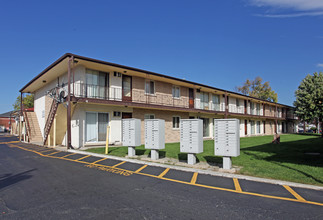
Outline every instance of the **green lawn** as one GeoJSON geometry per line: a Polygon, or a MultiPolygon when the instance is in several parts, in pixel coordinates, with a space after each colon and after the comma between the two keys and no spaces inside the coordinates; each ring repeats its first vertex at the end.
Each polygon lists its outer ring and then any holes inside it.
{"type": "MultiPolygon", "coordinates": [[[[242,167],[239,173],[247,175],[276,179],[323,186],[323,138],[316,135],[305,135],[290,134],[281,136],[281,144],[270,144],[274,136],[265,136],[241,138],[241,153],[239,157],[233,158],[233,165],[242,167]],[[308,155],[304,153],[320,153],[320,155],[308,155]]],[[[197,155],[198,161],[204,161],[213,164],[222,164],[222,157],[214,157],[214,149],[213,140],[204,141],[204,152],[197,155]]],[[[186,160],[187,155],[180,152],[179,143],[166,144],[165,149],[160,151],[160,155],[181,160],[186,160]]],[[[123,157],[127,155],[127,147],[109,147],[109,155],[111,155],[123,157]]],[[[145,150],[144,146],[136,147],[136,155],[148,155],[151,150],[145,150]]],[[[86,151],[104,154],[105,148],[94,148],[86,151]]]]}

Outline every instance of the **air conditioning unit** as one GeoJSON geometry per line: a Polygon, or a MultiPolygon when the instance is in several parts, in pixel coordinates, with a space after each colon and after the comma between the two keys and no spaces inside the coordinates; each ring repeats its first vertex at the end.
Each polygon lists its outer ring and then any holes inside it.
{"type": "Polygon", "coordinates": [[[59,88],[58,91],[58,102],[65,102],[68,94],[67,95],[67,91],[63,88],[59,88]]]}

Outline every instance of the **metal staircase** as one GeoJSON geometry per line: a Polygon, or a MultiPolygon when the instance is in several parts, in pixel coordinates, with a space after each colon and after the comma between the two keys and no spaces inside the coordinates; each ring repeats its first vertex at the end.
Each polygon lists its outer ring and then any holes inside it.
{"type": "Polygon", "coordinates": [[[57,111],[58,105],[59,103],[55,100],[57,99],[53,99],[53,100],[50,111],[48,115],[44,130],[44,140],[43,144],[45,145],[47,140],[50,133],[51,128],[57,111]]]}

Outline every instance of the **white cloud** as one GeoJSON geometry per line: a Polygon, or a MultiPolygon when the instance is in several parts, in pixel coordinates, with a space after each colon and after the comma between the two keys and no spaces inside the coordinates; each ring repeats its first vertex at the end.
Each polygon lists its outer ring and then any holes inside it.
{"type": "Polygon", "coordinates": [[[276,13],[272,14],[267,12],[263,14],[257,14],[257,16],[276,18],[289,18],[293,17],[310,16],[319,16],[323,15],[323,0],[249,0],[249,3],[254,6],[273,9],[277,12],[278,11],[286,11],[289,13],[276,13]]]}
{"type": "Polygon", "coordinates": [[[319,10],[323,10],[323,1],[321,0],[250,0],[250,3],[256,6],[261,7],[267,6],[272,7],[289,9],[293,9],[299,11],[306,11],[319,10]]]}
{"type": "Polygon", "coordinates": [[[316,16],[323,15],[323,11],[318,11],[320,12],[302,12],[298,13],[282,14],[256,14],[256,16],[266,17],[275,18],[290,18],[294,17],[311,16],[316,16]]]}
{"type": "Polygon", "coordinates": [[[318,62],[317,67],[322,67],[323,69],[323,63],[319,63],[318,62]]]}

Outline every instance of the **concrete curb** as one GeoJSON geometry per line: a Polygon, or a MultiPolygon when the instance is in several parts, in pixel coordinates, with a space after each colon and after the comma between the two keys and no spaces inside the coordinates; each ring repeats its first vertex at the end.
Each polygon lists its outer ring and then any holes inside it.
{"type": "Polygon", "coordinates": [[[140,164],[153,166],[173,169],[176,170],[188,172],[196,172],[200,174],[205,174],[209,175],[216,176],[231,178],[243,179],[246,180],[272,184],[281,185],[287,185],[291,187],[295,187],[308,189],[317,190],[323,191],[323,187],[305,184],[291,182],[278,180],[268,179],[257,177],[248,176],[237,174],[224,173],[215,171],[197,169],[177,166],[157,163],[151,162],[132,159],[114,156],[112,156],[100,154],[89,152],[77,150],[68,150],[68,152],[81,154],[84,155],[89,155],[98,157],[111,159],[130,162],[140,164]]]}

